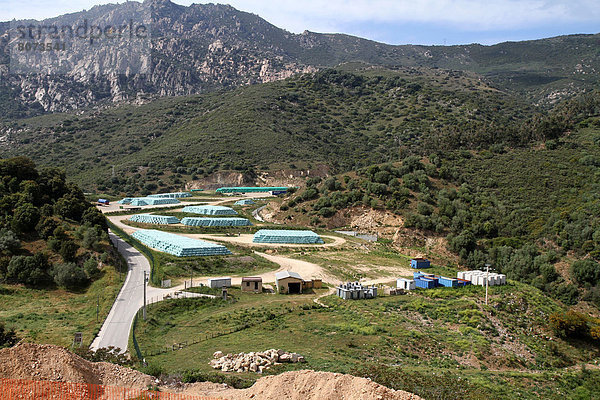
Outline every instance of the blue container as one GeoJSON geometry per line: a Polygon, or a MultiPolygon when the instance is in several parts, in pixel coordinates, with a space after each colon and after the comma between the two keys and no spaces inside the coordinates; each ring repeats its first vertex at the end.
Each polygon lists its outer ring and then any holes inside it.
{"type": "Polygon", "coordinates": [[[411,259],[411,264],[410,264],[413,269],[419,269],[424,268],[422,269],[430,268],[430,261],[426,259],[422,258],[414,258],[416,259],[411,259]]]}
{"type": "Polygon", "coordinates": [[[458,280],[454,278],[440,277],[439,278],[439,284],[440,286],[449,287],[457,287],[459,284],[458,280]]]}
{"type": "Polygon", "coordinates": [[[431,289],[435,288],[437,283],[437,279],[434,279],[425,277],[421,277],[416,279],[415,280],[416,287],[427,289],[431,289]]]}

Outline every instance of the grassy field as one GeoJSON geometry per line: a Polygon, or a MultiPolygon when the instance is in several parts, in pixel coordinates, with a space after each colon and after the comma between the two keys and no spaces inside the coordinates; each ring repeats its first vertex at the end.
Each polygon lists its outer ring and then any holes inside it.
{"type": "MultiPolygon", "coordinates": [[[[483,301],[485,289],[478,287],[421,291],[402,296],[390,296],[364,301],[344,301],[332,295],[323,299],[331,308],[313,308],[312,295],[284,296],[269,294],[243,294],[234,288],[230,292],[235,299],[234,303],[202,299],[178,300],[152,306],[147,321],[139,324],[136,332],[142,351],[146,354],[174,344],[197,339],[210,332],[219,332],[247,323],[246,328],[233,333],[205,340],[177,351],[146,357],[151,365],[170,373],[191,370],[206,374],[212,372],[208,364],[214,351],[220,350],[226,353],[260,351],[272,348],[280,348],[306,355],[307,364],[279,366],[270,371],[274,373],[293,368],[305,368],[341,372],[367,373],[368,365],[378,365],[408,371],[422,377],[433,372],[441,376],[461,376],[466,386],[481,387],[484,393],[493,398],[537,398],[541,394],[546,398],[560,398],[566,394],[561,388],[568,373],[563,368],[588,362],[598,356],[598,350],[582,342],[566,342],[554,337],[546,328],[548,314],[565,309],[562,305],[547,298],[540,291],[511,281],[506,287],[490,287],[490,302],[487,307],[483,301]],[[517,389],[502,384],[517,385],[517,389]]],[[[251,373],[235,374],[227,375],[253,379],[258,376],[251,373]]],[[[420,388],[405,388],[418,392],[420,388]]]]}
{"type": "Polygon", "coordinates": [[[123,274],[119,274],[112,266],[104,266],[102,277],[94,282],[86,289],[79,292],[72,292],[61,290],[28,289],[22,286],[0,285],[0,319],[5,321],[6,325],[15,329],[19,337],[31,342],[55,344],[68,347],[72,344],[74,332],[83,332],[83,345],[87,346],[91,343],[111,308],[124,280],[123,274]],[[96,320],[96,306],[99,301],[99,321],[96,320]]]}

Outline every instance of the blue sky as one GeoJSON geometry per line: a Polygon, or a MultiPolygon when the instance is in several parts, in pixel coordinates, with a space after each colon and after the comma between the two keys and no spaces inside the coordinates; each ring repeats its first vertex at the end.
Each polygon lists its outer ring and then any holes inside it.
{"type": "MultiPolygon", "coordinates": [[[[596,0],[491,0],[485,1],[465,0],[287,0],[212,0],[231,5],[241,10],[257,14],[274,24],[295,33],[305,31],[346,33],[392,44],[428,44],[443,45],[476,43],[490,44],[506,41],[534,39],[567,34],[600,32],[600,2],[596,0]]],[[[95,0],[0,0],[0,20],[22,19],[29,18],[41,19],[90,8],[94,5],[121,1],[95,0]]],[[[204,3],[205,1],[174,0],[179,4],[204,3]]]]}

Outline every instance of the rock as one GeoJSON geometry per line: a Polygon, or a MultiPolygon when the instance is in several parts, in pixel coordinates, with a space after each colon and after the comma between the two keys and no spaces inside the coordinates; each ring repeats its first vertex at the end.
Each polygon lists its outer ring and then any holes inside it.
{"type": "Polygon", "coordinates": [[[222,357],[223,357],[223,352],[221,351],[217,351],[213,354],[213,358],[218,359],[222,357]]]}
{"type": "Polygon", "coordinates": [[[250,364],[249,370],[252,372],[257,372],[258,368],[257,364],[255,363],[251,363],[253,364],[250,364]]]}
{"type": "Polygon", "coordinates": [[[279,361],[283,363],[290,362],[291,360],[291,355],[286,353],[287,354],[284,354],[279,357],[279,361]]]}
{"type": "Polygon", "coordinates": [[[298,362],[300,363],[304,363],[306,362],[305,357],[301,356],[298,357],[298,362]]]}
{"type": "Polygon", "coordinates": [[[292,353],[291,356],[291,362],[293,363],[297,363],[298,361],[298,357],[300,356],[296,353],[292,353]]]}

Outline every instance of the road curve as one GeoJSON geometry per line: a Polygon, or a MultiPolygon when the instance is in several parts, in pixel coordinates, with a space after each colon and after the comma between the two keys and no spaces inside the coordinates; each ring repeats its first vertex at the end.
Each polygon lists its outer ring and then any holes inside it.
{"type": "MultiPolygon", "coordinates": [[[[143,305],[143,288],[144,272],[150,273],[150,263],[144,255],[112,232],[108,232],[112,242],[128,263],[128,273],[126,279],[112,307],[97,336],[91,344],[90,349],[95,350],[111,346],[120,348],[122,352],[127,351],[129,336],[135,315],[143,305]]],[[[147,287],[147,302],[161,300],[166,296],[171,296],[183,289],[183,285],[167,289],[147,287]]],[[[183,292],[184,297],[213,297],[215,296],[183,292]]]]}

